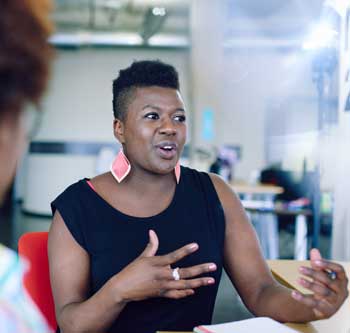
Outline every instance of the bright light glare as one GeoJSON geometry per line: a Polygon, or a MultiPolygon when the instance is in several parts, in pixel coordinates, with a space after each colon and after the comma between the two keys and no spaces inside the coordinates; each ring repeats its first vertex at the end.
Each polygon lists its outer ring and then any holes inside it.
{"type": "Polygon", "coordinates": [[[347,9],[349,5],[349,0],[326,0],[323,6],[332,8],[340,14],[346,12],[347,9]]]}
{"type": "Polygon", "coordinates": [[[166,15],[166,11],[165,8],[161,7],[154,7],[152,10],[153,15],[158,16],[164,16],[166,15]]]}
{"type": "Polygon", "coordinates": [[[314,29],[308,38],[304,41],[303,45],[303,49],[308,50],[312,50],[331,47],[335,45],[336,39],[338,32],[331,27],[330,25],[326,24],[321,24],[314,29]]]}

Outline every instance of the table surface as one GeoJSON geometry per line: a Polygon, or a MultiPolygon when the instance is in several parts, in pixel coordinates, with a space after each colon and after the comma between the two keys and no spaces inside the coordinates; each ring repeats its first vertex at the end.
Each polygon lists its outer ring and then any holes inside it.
{"type": "MultiPolygon", "coordinates": [[[[348,298],[340,309],[333,317],[329,319],[316,321],[305,324],[297,324],[287,323],[285,325],[301,333],[350,333],[350,300],[348,298]]],[[[303,265],[309,266],[309,261],[283,260],[268,260],[267,262],[273,273],[278,279],[280,282],[292,288],[305,292],[306,290],[297,284],[297,278],[299,277],[298,268],[303,265]]],[[[350,276],[350,262],[340,262],[345,268],[348,276],[350,276]]],[[[178,333],[189,333],[187,332],[175,332],[178,333]]]]}
{"type": "MultiPolygon", "coordinates": [[[[306,333],[350,333],[350,300],[348,298],[336,314],[329,319],[316,321],[305,324],[285,324],[299,332],[306,333]]],[[[279,278],[280,282],[284,283],[291,287],[299,290],[305,293],[305,291],[301,286],[297,284],[297,278],[299,277],[298,268],[303,265],[309,266],[309,261],[285,260],[268,260],[268,264],[275,276],[279,278]]],[[[344,266],[348,276],[350,276],[350,262],[339,262],[344,266]]]]}
{"type": "MultiPolygon", "coordinates": [[[[301,215],[306,216],[312,216],[312,210],[310,209],[289,209],[273,208],[269,209],[262,207],[261,208],[253,207],[246,205],[242,200],[242,204],[246,211],[253,213],[269,213],[281,216],[297,216],[301,215]]],[[[329,216],[329,214],[320,214],[323,216],[329,216]]]]}
{"type": "Polygon", "coordinates": [[[280,194],[284,192],[284,189],[281,187],[272,185],[260,184],[252,185],[240,183],[233,183],[231,184],[235,192],[242,194],[268,194],[275,195],[280,194]]]}

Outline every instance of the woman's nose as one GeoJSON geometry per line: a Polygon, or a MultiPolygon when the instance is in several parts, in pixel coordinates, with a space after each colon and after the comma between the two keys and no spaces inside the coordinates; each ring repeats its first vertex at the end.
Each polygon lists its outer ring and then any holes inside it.
{"type": "Polygon", "coordinates": [[[165,120],[163,121],[159,130],[159,131],[161,134],[170,135],[175,135],[177,132],[176,128],[174,124],[170,118],[169,120],[165,120]]]}

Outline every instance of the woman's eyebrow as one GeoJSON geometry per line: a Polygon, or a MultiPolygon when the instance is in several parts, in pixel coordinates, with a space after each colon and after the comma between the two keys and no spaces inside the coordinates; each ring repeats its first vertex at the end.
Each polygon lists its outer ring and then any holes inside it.
{"type": "Polygon", "coordinates": [[[146,105],[141,109],[144,110],[148,108],[151,108],[156,110],[159,111],[161,110],[161,108],[157,106],[148,104],[146,105]]]}
{"type": "MultiPolygon", "coordinates": [[[[148,104],[144,106],[143,105],[142,110],[146,110],[145,109],[149,108],[153,109],[157,111],[161,111],[163,109],[159,107],[154,105],[148,104]]],[[[184,112],[185,114],[185,109],[180,107],[181,108],[176,108],[175,111],[177,111],[184,112]]]]}
{"type": "Polygon", "coordinates": [[[185,113],[186,112],[184,108],[177,108],[176,111],[184,112],[185,113]]]}

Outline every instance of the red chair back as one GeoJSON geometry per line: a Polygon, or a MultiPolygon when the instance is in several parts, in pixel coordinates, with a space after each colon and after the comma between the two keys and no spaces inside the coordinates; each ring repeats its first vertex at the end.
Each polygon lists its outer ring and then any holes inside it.
{"type": "Polygon", "coordinates": [[[18,245],[18,249],[19,255],[24,257],[30,262],[30,268],[25,274],[23,280],[24,286],[47,320],[49,325],[56,330],[57,325],[54,305],[49,275],[49,269],[47,248],[48,236],[48,232],[30,232],[22,235],[19,240],[18,245]]]}

